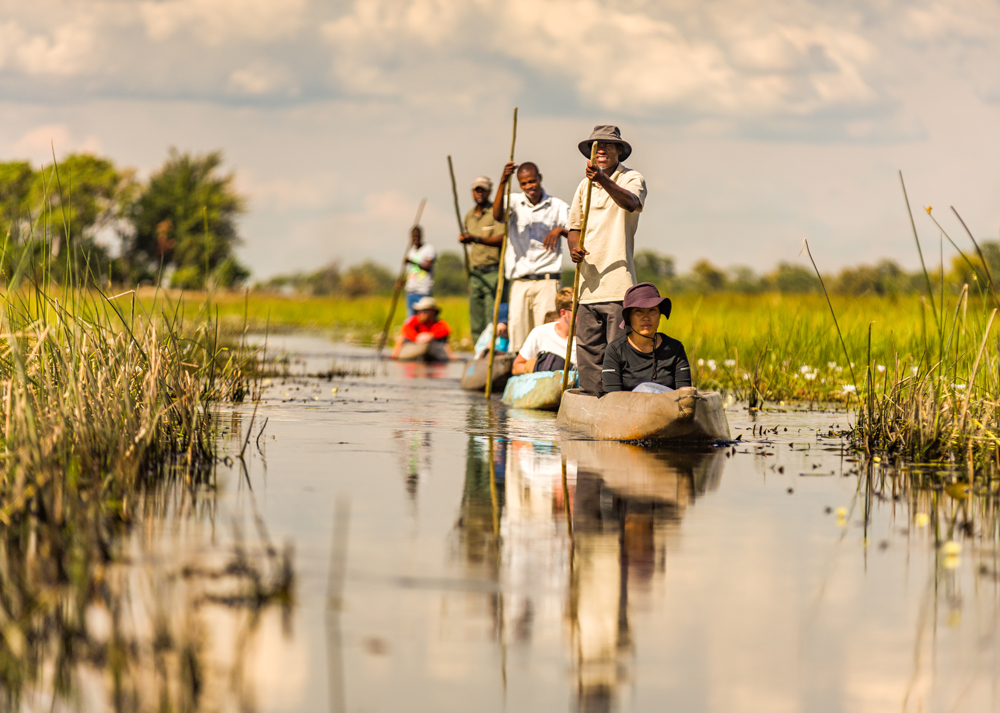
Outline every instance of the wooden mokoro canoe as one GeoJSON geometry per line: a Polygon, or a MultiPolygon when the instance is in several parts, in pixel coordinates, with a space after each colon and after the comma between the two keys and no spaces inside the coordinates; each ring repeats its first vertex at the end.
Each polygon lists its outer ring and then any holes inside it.
{"type": "Polygon", "coordinates": [[[449,358],[442,342],[434,340],[426,342],[404,342],[399,354],[396,358],[397,361],[416,361],[439,362],[448,362],[449,358]]]}
{"type": "Polygon", "coordinates": [[[664,394],[635,393],[626,391],[609,393],[599,398],[582,394],[576,389],[567,390],[563,395],[557,419],[559,425],[598,440],[732,440],[721,395],[716,392],[701,392],[692,386],[664,394]]]}
{"type": "MultiPolygon", "coordinates": [[[[511,377],[506,386],[502,400],[506,405],[520,409],[534,409],[555,411],[559,408],[562,392],[562,384],[563,372],[561,370],[529,373],[511,377]]],[[[577,383],[577,371],[571,371],[569,381],[570,387],[575,387],[577,383]]]]}
{"type": "MultiPolygon", "coordinates": [[[[473,391],[485,391],[488,366],[488,356],[467,361],[463,373],[460,383],[461,389],[473,391]]],[[[510,378],[513,362],[516,355],[505,353],[497,353],[494,358],[492,386],[491,391],[497,393],[502,391],[510,378]]]]}

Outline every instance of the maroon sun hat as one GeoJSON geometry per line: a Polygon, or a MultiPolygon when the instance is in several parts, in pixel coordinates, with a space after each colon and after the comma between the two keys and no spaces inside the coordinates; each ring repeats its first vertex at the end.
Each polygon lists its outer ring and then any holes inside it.
{"type": "Polygon", "coordinates": [[[629,315],[632,308],[647,308],[658,307],[662,315],[669,319],[672,305],[670,298],[661,297],[654,284],[647,282],[642,282],[631,287],[626,291],[623,303],[623,320],[619,327],[624,329],[629,320],[629,315]]]}

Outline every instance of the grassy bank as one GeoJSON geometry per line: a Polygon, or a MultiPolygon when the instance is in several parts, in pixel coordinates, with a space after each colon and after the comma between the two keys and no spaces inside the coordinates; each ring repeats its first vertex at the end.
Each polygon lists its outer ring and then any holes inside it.
{"type": "MultiPolygon", "coordinates": [[[[330,333],[335,339],[370,345],[381,333],[388,315],[391,298],[386,296],[352,299],[325,297],[301,297],[254,293],[212,293],[212,313],[217,315],[222,333],[239,334],[245,328],[251,332],[312,331],[330,333]]],[[[469,328],[467,302],[464,297],[444,297],[438,299],[442,309],[440,316],[451,325],[457,345],[469,344],[469,328]]],[[[159,300],[182,306],[180,312],[192,318],[203,309],[206,295],[202,292],[160,291],[159,300]]],[[[396,335],[405,318],[405,306],[402,297],[396,309],[391,333],[396,335]]],[[[156,294],[153,290],[147,289],[139,292],[141,304],[148,306],[156,294]]]]}
{"type": "MultiPolygon", "coordinates": [[[[844,400],[855,384],[822,295],[767,295],[715,294],[703,296],[686,294],[675,297],[672,317],[660,327],[686,344],[699,383],[725,389],[743,396],[752,386],[763,399],[844,400]]],[[[301,298],[252,294],[213,295],[212,303],[222,330],[237,334],[245,323],[251,331],[288,331],[303,330],[329,332],[333,338],[371,345],[383,328],[391,300],[387,296],[352,300],[340,298],[301,298]]],[[[907,353],[920,351],[923,341],[923,308],[919,296],[896,298],[850,298],[836,304],[853,362],[863,362],[866,352],[867,326],[873,319],[880,328],[874,356],[882,364],[892,363],[893,345],[907,353]]],[[[442,318],[450,322],[457,344],[468,344],[469,335],[467,303],[464,297],[442,297],[442,318]]],[[[204,306],[204,293],[169,293],[168,299],[182,303],[182,312],[194,316],[204,306]]],[[[397,307],[392,334],[402,325],[404,309],[397,307]]],[[[151,293],[141,293],[143,303],[151,299],[151,293]]]]}

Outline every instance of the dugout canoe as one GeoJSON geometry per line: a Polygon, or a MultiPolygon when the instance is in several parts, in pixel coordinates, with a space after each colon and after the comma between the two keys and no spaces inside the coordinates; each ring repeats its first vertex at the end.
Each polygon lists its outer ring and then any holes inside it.
{"type": "Polygon", "coordinates": [[[582,394],[576,389],[567,390],[562,397],[557,419],[558,425],[598,440],[630,441],[635,440],[668,440],[687,441],[732,440],[721,395],[716,392],[701,392],[692,386],[664,394],[635,393],[626,391],[609,393],[599,398],[582,394]]]}
{"type": "MultiPolygon", "coordinates": [[[[513,408],[556,411],[559,407],[562,394],[562,386],[563,370],[557,371],[544,371],[524,374],[511,377],[507,384],[502,397],[503,403],[513,408]]],[[[574,369],[570,374],[569,382],[570,386],[575,387],[577,383],[577,373],[574,369]]]]}
{"type": "MultiPolygon", "coordinates": [[[[486,385],[488,365],[488,356],[467,361],[465,365],[460,383],[462,389],[472,391],[484,391],[486,385]]],[[[494,357],[493,376],[491,392],[496,393],[502,391],[510,378],[515,354],[501,353],[496,353],[494,357]]]]}
{"type": "Polygon", "coordinates": [[[448,362],[450,360],[442,342],[434,340],[426,342],[404,342],[398,356],[395,358],[398,361],[448,362]]]}

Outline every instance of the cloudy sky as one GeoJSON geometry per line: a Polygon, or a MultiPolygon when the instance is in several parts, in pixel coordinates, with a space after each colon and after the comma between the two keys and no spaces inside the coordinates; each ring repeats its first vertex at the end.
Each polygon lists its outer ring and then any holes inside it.
{"type": "MultiPolygon", "coordinates": [[[[644,173],[650,190],[636,243],[674,256],[683,270],[703,256],[722,266],[743,264],[761,270],[798,257],[805,237],[825,270],[890,256],[908,267],[918,264],[896,172],[902,169],[915,207],[931,205],[955,238],[960,233],[947,207],[956,206],[978,237],[997,238],[1000,219],[1000,4],[995,0],[875,0],[832,2],[797,0],[616,0],[352,0],[329,2],[306,0],[0,0],[0,152],[5,159],[47,160],[53,141],[58,154],[93,150],[146,175],[162,163],[170,146],[197,152],[221,149],[249,201],[240,253],[257,277],[370,258],[395,266],[419,200],[429,199],[422,224],[437,247],[457,248],[446,156],[453,155],[464,210],[471,206],[467,184],[481,172],[496,177],[509,154],[512,107],[520,107],[516,160],[539,163],[549,192],[568,199],[582,175],[583,161],[574,146],[598,123],[617,123],[635,150],[628,164],[644,173]]],[[[924,215],[917,215],[921,235],[936,246],[940,237],[924,215]]]]}

